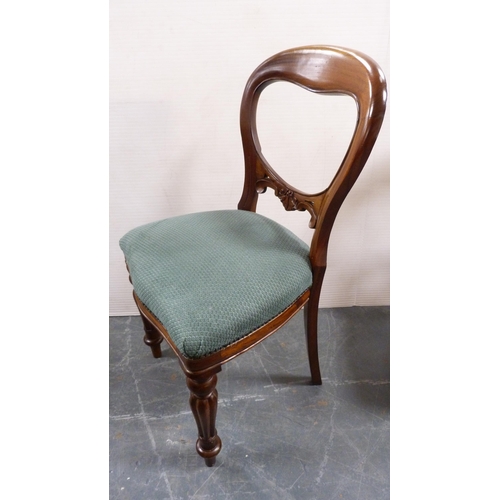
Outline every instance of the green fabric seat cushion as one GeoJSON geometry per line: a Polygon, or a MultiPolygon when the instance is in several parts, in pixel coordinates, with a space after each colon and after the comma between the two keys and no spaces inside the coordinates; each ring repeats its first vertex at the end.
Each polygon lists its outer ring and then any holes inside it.
{"type": "Polygon", "coordinates": [[[199,358],[217,351],[254,331],[284,310],[313,283],[308,246],[283,226],[259,214],[241,210],[224,210],[184,215],[140,226],[127,233],[120,241],[129,269],[135,291],[139,298],[163,325],[182,354],[189,359],[199,358]]]}

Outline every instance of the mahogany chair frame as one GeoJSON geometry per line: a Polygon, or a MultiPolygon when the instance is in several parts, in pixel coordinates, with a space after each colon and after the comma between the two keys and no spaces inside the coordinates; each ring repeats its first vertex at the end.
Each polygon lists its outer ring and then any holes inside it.
{"type": "Polygon", "coordinates": [[[272,187],[286,210],[308,211],[311,216],[309,226],[314,230],[310,248],[310,259],[313,277],[312,286],[285,310],[266,324],[239,340],[219,351],[199,359],[191,359],[184,357],[171,339],[166,329],[141,301],[134,291],[133,295],[143,321],[145,333],[144,342],[150,347],[155,358],[162,357],[160,343],[165,339],[177,356],[191,393],[189,401],[198,429],[197,451],[209,467],[213,465],[222,446],[215,425],[217,406],[217,375],[222,365],[253,347],[275,332],[303,308],[308,354],[312,384],[322,384],[318,354],[317,329],[319,299],[327,262],[327,250],[331,230],[340,207],[362,170],[370,154],[382,124],[386,105],[386,82],[382,71],[372,59],[357,51],[331,46],[308,46],[283,51],[266,60],[251,75],[244,91],[240,112],[240,122],[245,164],[245,175],[243,191],[238,206],[239,210],[256,211],[258,196],[272,187]],[[288,184],[271,167],[262,154],[257,133],[256,112],[260,94],[270,84],[277,81],[288,81],[315,93],[349,95],[356,101],[358,115],[355,130],[347,152],[334,178],[327,188],[317,194],[307,194],[288,184]]]}

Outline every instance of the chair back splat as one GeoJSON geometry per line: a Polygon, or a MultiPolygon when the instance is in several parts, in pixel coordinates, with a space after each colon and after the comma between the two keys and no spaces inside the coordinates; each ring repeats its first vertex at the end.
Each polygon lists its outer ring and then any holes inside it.
{"type": "Polygon", "coordinates": [[[386,84],[384,75],[377,64],[369,57],[353,50],[324,46],[308,46],[281,52],[262,63],[250,76],[243,95],[240,114],[240,123],[245,159],[245,185],[238,208],[255,211],[258,194],[265,192],[267,187],[273,188],[287,210],[307,210],[311,216],[309,226],[315,229],[310,252],[313,265],[326,266],[327,244],[335,218],[345,198],[357,179],[367,160],[374,145],[384,118],[386,99],[386,84]],[[358,113],[357,123],[350,146],[336,175],[328,187],[320,193],[306,194],[291,186],[274,171],[262,154],[256,127],[256,111],[261,92],[269,85],[278,81],[291,82],[314,93],[351,96],[356,101],[358,113]]]}
{"type": "Polygon", "coordinates": [[[161,342],[165,339],[178,358],[191,394],[189,401],[198,429],[197,451],[208,466],[213,466],[222,444],[215,426],[217,406],[217,375],[222,365],[256,345],[276,331],[303,308],[312,384],[321,384],[317,338],[318,304],[327,261],[327,248],[332,227],[341,205],[364,167],[378,135],[385,114],[386,85],[383,73],[372,59],[354,50],[328,46],[308,46],[283,51],[263,62],[251,75],[245,88],[240,109],[240,122],[245,164],[245,181],[238,209],[196,213],[153,222],[129,231],[120,241],[134,290],[133,295],[144,324],[144,341],[151,349],[154,357],[161,357],[161,342]],[[256,112],[260,94],[270,83],[285,80],[314,93],[351,96],[357,105],[357,122],[349,147],[333,180],[324,191],[312,194],[300,191],[280,177],[263,156],[257,135],[256,112]],[[272,188],[286,210],[308,211],[313,234],[310,247],[283,226],[256,213],[258,197],[268,189],[272,188]]]}

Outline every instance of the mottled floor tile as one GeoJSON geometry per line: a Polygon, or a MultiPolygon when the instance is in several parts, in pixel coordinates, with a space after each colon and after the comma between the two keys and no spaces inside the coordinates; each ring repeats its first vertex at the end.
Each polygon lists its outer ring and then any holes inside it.
{"type": "Polygon", "coordinates": [[[224,443],[214,468],[207,468],[195,451],[196,427],[188,405],[188,392],[181,370],[173,353],[163,344],[163,359],[154,359],[142,340],[142,324],[139,316],[110,318],[110,499],[176,499],[330,499],[376,500],[389,499],[389,307],[355,307],[320,310],[320,356],[323,386],[309,386],[309,373],[301,313],[288,323],[284,328],[255,348],[224,366],[218,378],[219,406],[217,418],[218,432],[224,443]]]}

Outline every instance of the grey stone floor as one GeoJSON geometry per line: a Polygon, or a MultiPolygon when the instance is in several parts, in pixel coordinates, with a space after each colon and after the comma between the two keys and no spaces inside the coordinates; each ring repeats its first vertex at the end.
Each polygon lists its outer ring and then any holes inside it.
{"type": "Polygon", "coordinates": [[[188,390],[176,358],[164,342],[162,359],[154,359],[142,340],[142,325],[139,316],[110,318],[110,499],[277,499],[318,499],[368,500],[389,499],[389,307],[351,307],[320,310],[320,358],[323,386],[309,386],[309,373],[301,312],[281,330],[250,351],[225,365],[218,377],[219,401],[217,427],[223,445],[214,467],[208,468],[195,451],[196,427],[188,405],[188,390]]]}

